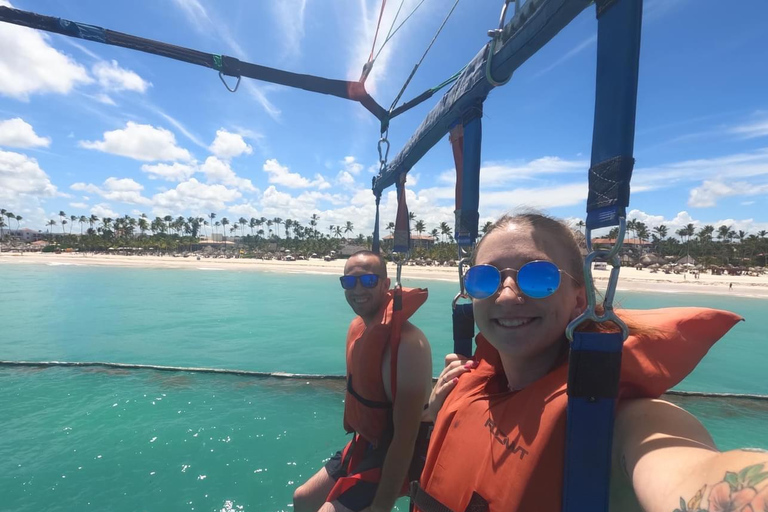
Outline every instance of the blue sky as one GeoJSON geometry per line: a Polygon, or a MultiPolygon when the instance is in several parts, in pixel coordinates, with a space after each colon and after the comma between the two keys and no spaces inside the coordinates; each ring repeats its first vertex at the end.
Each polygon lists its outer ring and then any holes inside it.
{"type": "MultiPolygon", "coordinates": [[[[62,209],[69,215],[203,215],[292,218],[306,224],[313,213],[319,215],[321,228],[352,221],[356,232],[371,232],[374,212],[369,180],[377,170],[378,122],[357,103],[245,79],[236,93],[228,93],[214,71],[132,51],[0,23],[0,206],[23,216],[22,226],[40,229],[62,209]]],[[[736,9],[715,1],[645,0],[631,215],[652,225],[725,224],[754,233],[768,225],[768,4],[759,0],[743,0],[736,9]]],[[[509,84],[492,92],[485,106],[481,214],[483,222],[518,206],[534,206],[569,220],[584,216],[594,99],[595,29],[594,9],[588,9],[517,72],[509,84]]],[[[88,23],[209,52],[226,54],[260,64],[335,78],[357,78],[370,51],[380,0],[282,0],[275,2],[181,0],[155,1],[103,1],[0,0],[0,4],[88,23]]],[[[500,0],[462,0],[407,90],[406,99],[445,80],[475,55],[498,20],[500,0]]],[[[447,0],[428,0],[389,42],[376,63],[366,86],[374,97],[388,107],[453,3],[447,0]]],[[[410,172],[408,205],[430,230],[443,220],[453,224],[453,161],[447,140],[435,148],[410,172]]],[[[389,134],[394,156],[436,101],[436,97],[392,122],[389,134]]],[[[395,220],[394,192],[383,198],[383,221],[395,220]]],[[[386,33],[399,1],[390,1],[381,28],[386,33]]],[[[418,2],[405,0],[404,14],[418,2]]]]}

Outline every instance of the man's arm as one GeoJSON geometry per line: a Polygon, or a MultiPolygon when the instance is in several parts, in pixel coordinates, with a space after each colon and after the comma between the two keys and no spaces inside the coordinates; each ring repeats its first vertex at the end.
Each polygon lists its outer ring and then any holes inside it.
{"type": "Polygon", "coordinates": [[[398,355],[397,376],[397,389],[393,407],[393,418],[394,428],[393,437],[384,461],[381,478],[376,495],[370,508],[369,512],[389,512],[394,505],[407,475],[411,462],[414,448],[420,425],[422,412],[427,398],[432,371],[430,347],[424,334],[412,324],[406,323],[403,327],[398,355]]]}
{"type": "Polygon", "coordinates": [[[659,400],[633,400],[621,404],[616,421],[614,447],[614,455],[632,484],[640,505],[648,512],[744,511],[752,512],[768,512],[768,452],[740,450],[719,453],[707,431],[695,417],[675,405],[659,400]]]}

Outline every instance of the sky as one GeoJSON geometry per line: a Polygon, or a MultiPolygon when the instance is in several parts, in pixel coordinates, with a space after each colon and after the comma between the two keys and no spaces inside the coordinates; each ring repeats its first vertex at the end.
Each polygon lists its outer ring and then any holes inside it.
{"type": "MultiPolygon", "coordinates": [[[[352,221],[355,234],[372,232],[374,212],[371,178],[378,172],[378,121],[357,103],[244,78],[235,94],[227,91],[215,71],[143,53],[0,23],[0,207],[22,216],[21,227],[44,230],[47,219],[59,220],[59,211],[78,216],[194,216],[291,218],[307,225],[311,215],[318,214],[320,230],[352,221]]],[[[768,228],[768,15],[768,2],[745,0],[732,7],[709,0],[645,0],[630,217],[654,226],[665,223],[672,231],[689,223],[723,225],[753,233],[768,228]]],[[[480,207],[481,223],[520,207],[534,207],[568,220],[584,218],[594,104],[596,19],[590,7],[516,72],[509,83],[491,92],[484,109],[480,207]]],[[[61,2],[53,0],[0,0],[0,4],[68,19],[282,69],[340,79],[357,79],[369,55],[381,3],[377,0],[281,0],[277,2],[182,0],[130,0],[61,2]]],[[[462,0],[402,96],[406,100],[439,83],[464,66],[487,41],[486,31],[497,26],[501,0],[462,0]]],[[[453,0],[427,0],[382,49],[365,86],[378,102],[388,108],[453,4],[453,0]]],[[[447,137],[410,171],[407,184],[409,209],[431,229],[444,221],[453,226],[454,169],[447,137]]],[[[391,123],[389,137],[394,157],[439,98],[439,94],[391,123]]],[[[390,0],[383,16],[377,51],[392,22],[399,2],[390,0]]],[[[382,198],[382,221],[395,220],[395,193],[391,190],[382,198]]],[[[400,21],[419,1],[404,0],[400,21]]]]}

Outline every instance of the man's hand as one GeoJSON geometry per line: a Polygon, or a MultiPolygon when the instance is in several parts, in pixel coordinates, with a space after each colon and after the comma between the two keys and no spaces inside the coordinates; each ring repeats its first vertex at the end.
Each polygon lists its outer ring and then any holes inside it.
{"type": "Polygon", "coordinates": [[[477,362],[456,354],[448,354],[445,358],[445,367],[438,378],[430,396],[428,407],[424,412],[422,416],[422,421],[434,422],[439,411],[448,395],[456,385],[460,376],[477,367],[477,362]]]}

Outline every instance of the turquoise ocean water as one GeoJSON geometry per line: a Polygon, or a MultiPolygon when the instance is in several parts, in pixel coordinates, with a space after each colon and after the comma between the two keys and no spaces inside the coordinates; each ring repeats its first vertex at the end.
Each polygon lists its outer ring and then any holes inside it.
{"type": "MultiPolygon", "coordinates": [[[[0,511],[57,511],[90,510],[130,511],[241,510],[260,512],[290,510],[291,492],[347,441],[340,423],[344,398],[339,383],[136,370],[0,367],[0,511]]],[[[351,316],[335,276],[255,272],[1,265],[0,270],[0,360],[98,361],[307,373],[342,374],[344,369],[344,335],[351,316]]],[[[683,390],[767,394],[768,328],[764,325],[768,303],[756,299],[678,294],[619,293],[622,306],[636,308],[691,305],[730,309],[747,318],[722,340],[679,388],[683,390]]],[[[722,449],[750,446],[768,447],[768,407],[756,401],[677,399],[705,423],[722,449]]],[[[405,286],[428,286],[431,298],[413,319],[432,342],[435,373],[441,368],[443,355],[451,349],[449,310],[455,283],[405,280],[405,286]]]]}

